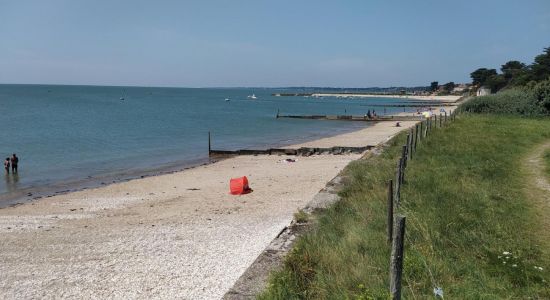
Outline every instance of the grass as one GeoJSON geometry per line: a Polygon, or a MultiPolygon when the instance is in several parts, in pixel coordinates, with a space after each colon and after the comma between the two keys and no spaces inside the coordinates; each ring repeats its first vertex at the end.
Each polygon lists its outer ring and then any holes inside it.
{"type": "MultiPolygon", "coordinates": [[[[406,170],[406,182],[402,194],[403,202],[398,212],[407,216],[405,252],[403,297],[407,299],[424,299],[433,296],[433,287],[441,287],[448,299],[550,298],[550,250],[541,245],[550,235],[541,225],[543,213],[538,215],[528,194],[522,159],[533,147],[550,138],[550,121],[507,116],[469,115],[460,117],[447,128],[435,130],[428,139],[419,144],[418,150],[406,170]]],[[[269,287],[257,298],[262,299],[383,299],[388,297],[390,248],[385,236],[386,214],[387,180],[393,177],[404,135],[392,140],[390,147],[380,155],[352,163],[346,171],[350,179],[341,193],[342,200],[318,216],[317,224],[311,232],[299,239],[285,260],[284,268],[271,276],[269,287]]]]}
{"type": "Polygon", "coordinates": [[[550,149],[545,151],[544,156],[545,170],[548,178],[550,179],[550,149]]]}
{"type": "Polygon", "coordinates": [[[300,209],[294,214],[294,218],[297,223],[307,223],[309,219],[309,215],[307,213],[300,209]]]}

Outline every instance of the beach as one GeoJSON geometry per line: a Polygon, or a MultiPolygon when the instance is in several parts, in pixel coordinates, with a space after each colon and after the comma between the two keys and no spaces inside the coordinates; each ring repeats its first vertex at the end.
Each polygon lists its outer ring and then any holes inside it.
{"type": "Polygon", "coordinates": [[[312,96],[317,97],[330,97],[353,98],[381,98],[404,99],[420,100],[431,101],[429,100],[435,101],[448,102],[453,103],[462,97],[453,95],[443,96],[434,96],[412,95],[388,95],[372,94],[350,93],[313,93],[312,96]]]}
{"type": "MultiPolygon", "coordinates": [[[[2,236],[0,247],[1,272],[0,295],[3,299],[40,298],[109,298],[160,299],[173,298],[196,299],[220,299],[269,243],[292,219],[294,213],[311,201],[316,194],[351,161],[361,158],[361,154],[302,156],[238,156],[179,172],[133,180],[52,197],[0,210],[0,232],[2,236]],[[229,178],[247,176],[254,192],[236,197],[229,194],[229,178]],[[296,162],[284,162],[285,158],[294,158],[296,162]]],[[[366,146],[383,143],[402,130],[415,125],[415,121],[408,121],[395,128],[395,122],[381,122],[357,131],[292,146],[297,147],[366,146]]]]}

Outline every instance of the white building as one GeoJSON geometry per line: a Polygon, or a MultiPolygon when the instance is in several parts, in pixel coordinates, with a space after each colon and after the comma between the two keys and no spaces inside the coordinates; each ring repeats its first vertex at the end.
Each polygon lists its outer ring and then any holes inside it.
{"type": "Polygon", "coordinates": [[[480,87],[477,91],[476,95],[479,96],[483,96],[490,95],[491,93],[491,89],[490,89],[486,87],[482,86],[483,87],[480,87]]]}

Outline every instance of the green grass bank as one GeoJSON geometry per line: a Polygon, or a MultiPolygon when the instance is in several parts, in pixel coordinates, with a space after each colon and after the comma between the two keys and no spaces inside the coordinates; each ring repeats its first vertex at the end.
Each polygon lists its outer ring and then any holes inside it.
{"type": "MultiPolygon", "coordinates": [[[[529,151],[541,143],[550,139],[550,120],[488,115],[461,115],[445,128],[434,130],[428,138],[420,142],[413,159],[406,168],[406,181],[402,191],[402,203],[397,212],[407,216],[403,284],[403,298],[408,299],[420,299],[433,298],[433,287],[442,287],[446,299],[514,299],[519,298],[550,299],[550,234],[543,227],[541,218],[549,214],[541,214],[528,190],[532,188],[523,161],[529,151]]],[[[386,236],[387,180],[395,178],[395,168],[406,136],[402,135],[392,141],[383,154],[351,163],[345,171],[348,179],[341,194],[342,200],[329,209],[315,216],[316,220],[313,230],[298,240],[286,258],[283,269],[272,274],[268,288],[258,299],[384,299],[388,297],[390,248],[386,236]]]]}
{"type": "Polygon", "coordinates": [[[550,179],[550,150],[546,150],[548,151],[545,151],[544,156],[545,165],[546,169],[545,169],[548,179],[550,179]]]}

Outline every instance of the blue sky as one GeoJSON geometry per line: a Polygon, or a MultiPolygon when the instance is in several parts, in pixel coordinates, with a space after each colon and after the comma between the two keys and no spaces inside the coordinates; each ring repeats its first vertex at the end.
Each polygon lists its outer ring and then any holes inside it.
{"type": "Polygon", "coordinates": [[[546,47],[550,47],[550,0],[507,0],[447,1],[440,0],[398,1],[237,1],[126,1],[78,0],[56,1],[0,0],[0,83],[27,83],[164,86],[193,87],[226,86],[324,86],[349,87],[429,85],[431,80],[463,82],[469,81],[469,73],[479,67],[499,68],[504,62],[514,59],[528,63],[546,47]]]}

